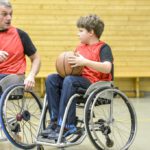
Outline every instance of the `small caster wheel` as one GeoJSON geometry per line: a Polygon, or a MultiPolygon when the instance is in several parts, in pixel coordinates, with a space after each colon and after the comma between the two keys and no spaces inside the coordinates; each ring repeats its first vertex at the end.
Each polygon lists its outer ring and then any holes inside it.
{"type": "Polygon", "coordinates": [[[106,144],[109,148],[113,147],[114,143],[113,141],[109,139],[110,140],[107,140],[106,144]]]}
{"type": "Polygon", "coordinates": [[[44,150],[44,147],[42,145],[38,145],[37,148],[37,150],[44,150]]]}

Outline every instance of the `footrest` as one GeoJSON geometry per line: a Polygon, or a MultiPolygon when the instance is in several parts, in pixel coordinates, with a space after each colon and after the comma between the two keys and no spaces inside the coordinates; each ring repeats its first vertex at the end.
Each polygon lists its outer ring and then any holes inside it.
{"type": "Polygon", "coordinates": [[[37,141],[48,143],[50,143],[54,144],[58,141],[50,139],[46,138],[45,138],[42,136],[38,136],[37,141]]]}

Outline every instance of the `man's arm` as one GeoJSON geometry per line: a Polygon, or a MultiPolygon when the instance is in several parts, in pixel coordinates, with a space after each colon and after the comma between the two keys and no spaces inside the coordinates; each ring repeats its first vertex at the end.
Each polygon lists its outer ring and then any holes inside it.
{"type": "Polygon", "coordinates": [[[31,61],[31,69],[29,73],[24,82],[25,86],[26,89],[30,89],[35,86],[35,77],[39,71],[41,63],[39,55],[37,53],[36,51],[36,53],[30,56],[29,57],[31,61]]]}
{"type": "Polygon", "coordinates": [[[39,55],[38,56],[36,48],[32,42],[32,41],[27,33],[19,29],[17,29],[19,35],[22,42],[24,48],[24,52],[29,58],[31,62],[31,67],[29,75],[27,76],[24,82],[25,86],[26,89],[30,89],[35,86],[35,77],[36,75],[39,71],[40,67],[40,63],[41,63],[39,55]]]}

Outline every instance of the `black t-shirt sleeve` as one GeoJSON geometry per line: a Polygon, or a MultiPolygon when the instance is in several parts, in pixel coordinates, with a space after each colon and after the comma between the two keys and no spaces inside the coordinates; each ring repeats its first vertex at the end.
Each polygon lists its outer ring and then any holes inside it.
{"type": "Polygon", "coordinates": [[[111,49],[109,45],[106,44],[101,48],[100,53],[100,58],[101,62],[108,61],[112,63],[111,74],[112,76],[112,80],[114,80],[114,70],[113,57],[111,49]]]}
{"type": "Polygon", "coordinates": [[[24,48],[24,52],[27,56],[31,56],[32,55],[37,51],[36,48],[32,42],[28,34],[25,32],[19,29],[17,29],[18,31],[18,33],[20,37],[24,48]]]}
{"type": "Polygon", "coordinates": [[[101,62],[108,61],[112,63],[113,63],[113,57],[111,49],[109,45],[106,44],[101,48],[100,53],[100,58],[101,62]]]}

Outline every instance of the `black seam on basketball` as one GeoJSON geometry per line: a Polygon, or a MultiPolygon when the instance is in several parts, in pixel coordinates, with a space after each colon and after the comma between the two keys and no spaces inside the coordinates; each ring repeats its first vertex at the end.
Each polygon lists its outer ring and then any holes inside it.
{"type": "Polygon", "coordinates": [[[65,61],[66,54],[65,52],[63,60],[63,64],[65,76],[67,75],[66,70],[65,63],[66,59],[65,61]]]}
{"type": "MultiPolygon", "coordinates": [[[[75,67],[72,68],[71,66],[72,71],[71,72],[71,76],[73,74],[74,68],[75,67]]],[[[73,54],[75,54],[74,52],[73,54]]]]}
{"type": "Polygon", "coordinates": [[[80,75],[81,75],[83,67],[81,67],[80,70],[80,75]]]}
{"type": "Polygon", "coordinates": [[[61,69],[57,69],[59,68],[59,64],[58,61],[59,63],[58,59],[56,62],[56,70],[60,76],[64,76],[63,75],[60,70],[61,69]]]}
{"type": "Polygon", "coordinates": [[[72,70],[70,74],[71,76],[73,73],[74,68],[71,67],[72,70]]]}

